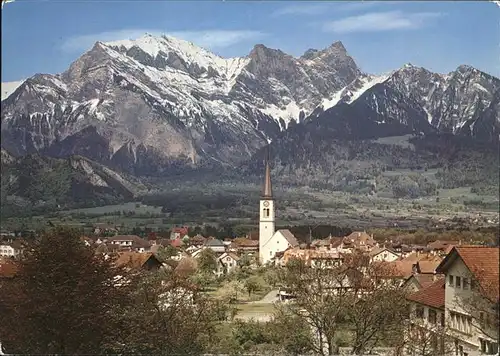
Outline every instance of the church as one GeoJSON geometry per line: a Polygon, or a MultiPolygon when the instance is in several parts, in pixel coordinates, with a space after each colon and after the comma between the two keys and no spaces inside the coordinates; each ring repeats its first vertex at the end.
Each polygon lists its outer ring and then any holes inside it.
{"type": "Polygon", "coordinates": [[[259,230],[259,259],[261,264],[264,265],[270,263],[274,258],[276,253],[284,251],[291,247],[296,247],[299,245],[297,240],[291,232],[287,229],[275,231],[275,220],[276,216],[275,211],[275,201],[273,197],[272,190],[269,161],[266,157],[264,182],[259,209],[260,213],[259,230]]]}

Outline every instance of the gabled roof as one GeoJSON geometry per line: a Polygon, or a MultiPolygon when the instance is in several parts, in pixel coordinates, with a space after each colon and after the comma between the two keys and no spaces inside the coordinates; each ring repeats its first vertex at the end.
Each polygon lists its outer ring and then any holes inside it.
{"type": "Polygon", "coordinates": [[[343,242],[347,244],[352,243],[356,245],[358,245],[362,243],[362,242],[367,245],[374,245],[375,241],[370,235],[365,232],[352,232],[351,234],[345,237],[344,236],[343,242]]]}
{"type": "Polygon", "coordinates": [[[11,242],[3,243],[1,244],[9,246],[16,250],[21,250],[25,247],[25,243],[24,240],[18,239],[16,239],[11,242]]]}
{"type": "Polygon", "coordinates": [[[434,274],[435,271],[441,262],[441,260],[426,260],[418,261],[417,264],[417,269],[418,273],[427,274],[434,274]]]}
{"type": "MultiPolygon", "coordinates": [[[[290,248],[282,252],[286,264],[290,259],[298,259],[303,261],[306,266],[310,266],[312,260],[339,260],[343,258],[337,251],[331,250],[324,251],[311,249],[290,248]]],[[[276,255],[278,256],[278,252],[276,255]]]]}
{"type": "Polygon", "coordinates": [[[451,251],[444,259],[436,269],[437,273],[446,273],[457,258],[460,258],[479,283],[483,290],[484,295],[491,299],[499,300],[499,261],[500,247],[473,246],[455,246],[451,251]]]}
{"type": "Polygon", "coordinates": [[[11,278],[15,276],[18,270],[18,266],[17,265],[13,260],[5,258],[0,258],[0,278],[11,278]]]}
{"type": "Polygon", "coordinates": [[[223,254],[219,256],[220,261],[221,260],[225,257],[231,257],[233,260],[238,261],[240,260],[240,257],[237,255],[233,253],[229,252],[227,252],[223,253],[223,254]]]}
{"type": "Polygon", "coordinates": [[[258,247],[259,245],[259,241],[257,240],[253,240],[246,238],[236,238],[232,240],[232,245],[239,247],[258,247]]]}
{"type": "Polygon", "coordinates": [[[239,261],[240,259],[241,258],[237,255],[233,253],[229,252],[226,254],[228,255],[236,261],[239,261]]]}
{"type": "Polygon", "coordinates": [[[132,241],[135,246],[133,247],[147,247],[151,246],[151,242],[148,241],[136,235],[115,235],[117,236],[110,237],[109,236],[108,241],[132,241]]]}
{"type": "Polygon", "coordinates": [[[330,240],[330,245],[334,248],[338,247],[342,244],[343,240],[343,238],[339,237],[331,237],[330,240]]]}
{"type": "Polygon", "coordinates": [[[161,264],[152,253],[125,252],[119,252],[118,257],[116,261],[116,265],[122,267],[127,267],[135,269],[141,268],[145,265],[148,260],[152,258],[157,260],[159,264],[161,264]]]}
{"type": "Polygon", "coordinates": [[[409,295],[407,298],[409,300],[423,305],[430,306],[436,308],[444,308],[445,302],[445,278],[439,278],[438,280],[414,293],[409,295]]]}
{"type": "Polygon", "coordinates": [[[193,237],[190,238],[189,241],[192,244],[203,244],[206,240],[207,239],[203,236],[199,234],[198,234],[193,237]]]}
{"type": "Polygon", "coordinates": [[[373,257],[383,252],[383,251],[387,251],[396,255],[397,255],[394,251],[388,248],[384,247],[374,247],[369,253],[370,256],[373,257]]]}
{"type": "Polygon", "coordinates": [[[312,241],[311,246],[315,246],[313,247],[320,246],[330,246],[330,239],[328,238],[324,239],[316,239],[312,241]]]}
{"type": "Polygon", "coordinates": [[[287,229],[281,229],[276,232],[280,232],[281,234],[287,241],[292,247],[295,247],[299,245],[299,244],[295,236],[287,229]]]}
{"type": "Polygon", "coordinates": [[[459,244],[459,242],[457,241],[449,241],[437,240],[427,244],[427,248],[428,247],[434,250],[441,250],[445,251],[448,246],[454,246],[459,244]]]}
{"type": "Polygon", "coordinates": [[[419,287],[418,289],[426,288],[428,286],[435,282],[436,278],[441,278],[445,277],[443,275],[427,274],[413,274],[407,278],[403,284],[407,284],[411,279],[415,280],[419,287]]]}
{"type": "Polygon", "coordinates": [[[217,247],[215,246],[223,247],[225,246],[223,242],[224,241],[218,240],[220,239],[212,238],[214,239],[209,239],[205,241],[204,245],[207,246],[212,246],[217,247]]]}
{"type": "Polygon", "coordinates": [[[407,256],[402,259],[404,261],[408,261],[413,263],[417,263],[419,261],[436,261],[441,262],[442,258],[438,256],[426,253],[419,253],[413,252],[407,256]]]}
{"type": "Polygon", "coordinates": [[[383,275],[380,277],[391,278],[407,278],[412,275],[413,269],[413,264],[411,261],[399,260],[389,262],[374,262],[373,265],[377,267],[381,271],[383,275]]]}

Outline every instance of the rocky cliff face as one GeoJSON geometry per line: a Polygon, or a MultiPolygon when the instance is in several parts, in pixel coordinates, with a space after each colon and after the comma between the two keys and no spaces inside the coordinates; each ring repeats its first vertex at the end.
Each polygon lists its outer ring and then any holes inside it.
{"type": "Polygon", "coordinates": [[[147,189],[141,184],[131,181],[124,176],[100,164],[83,157],[75,156],[64,159],[58,159],[34,154],[16,158],[2,150],[2,177],[1,195],[2,213],[21,214],[27,213],[34,209],[54,208],[59,207],[99,205],[131,199],[147,189]]]}
{"type": "MultiPolygon", "coordinates": [[[[436,74],[425,69],[407,64],[401,68],[386,75],[381,76],[361,75],[329,101],[324,101],[323,107],[317,109],[307,120],[313,120],[323,116],[329,116],[342,103],[348,103],[358,112],[364,112],[368,116],[370,111],[377,114],[379,124],[384,124],[390,121],[402,124],[411,132],[431,133],[436,132],[463,135],[489,141],[497,141],[499,132],[499,121],[491,118],[497,117],[499,112],[496,99],[500,88],[500,80],[483,72],[468,66],[460,66],[454,71],[446,75],[436,74]],[[331,106],[332,111],[323,110],[331,106]],[[477,121],[478,127],[473,130],[477,121]]],[[[363,132],[358,133],[363,137],[363,132]]]]}
{"type": "MultiPolygon", "coordinates": [[[[234,166],[246,161],[259,149],[301,122],[331,122],[327,131],[336,138],[358,138],[413,133],[449,132],[487,140],[497,140],[499,132],[499,100],[500,80],[468,66],[462,66],[445,76],[409,65],[383,76],[375,76],[361,72],[340,41],[325,49],[307,51],[298,59],[278,50],[256,45],[246,58],[221,58],[189,42],[169,37],[155,37],[147,35],[135,41],[99,42],[89,51],[79,58],[63,73],[55,75],[40,74],[28,79],[2,102],[2,147],[15,155],[39,153],[57,157],[81,155],[116,169],[138,175],[161,175],[181,172],[188,167],[234,166]]],[[[297,129],[307,131],[311,126],[299,125],[297,129]]]]}
{"type": "Polygon", "coordinates": [[[279,51],[258,44],[247,57],[223,59],[188,42],[169,37],[146,36],[135,41],[122,41],[110,43],[96,43],[92,49],[73,63],[67,71],[59,75],[37,75],[27,80],[2,103],[2,146],[17,155],[38,152],[59,156],[79,154],[122,169],[130,169],[139,174],[155,174],[176,165],[199,165],[216,163],[233,164],[249,158],[257,149],[271,140],[292,121],[297,121],[309,113],[324,96],[340,89],[359,75],[359,69],[339,42],[306,58],[294,58],[279,51]]]}

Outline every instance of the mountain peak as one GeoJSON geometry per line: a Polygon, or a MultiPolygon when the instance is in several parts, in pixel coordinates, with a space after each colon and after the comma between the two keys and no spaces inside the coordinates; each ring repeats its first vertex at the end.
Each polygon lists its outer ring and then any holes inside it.
{"type": "Polygon", "coordinates": [[[307,60],[310,60],[321,57],[321,58],[326,57],[333,55],[337,56],[341,55],[342,56],[349,56],[346,49],[341,41],[336,41],[328,47],[321,50],[315,49],[309,49],[300,57],[307,60]]]}
{"type": "Polygon", "coordinates": [[[161,52],[167,53],[172,51],[177,53],[181,52],[191,57],[195,57],[199,54],[206,56],[219,57],[209,51],[197,46],[191,42],[165,34],[160,36],[156,36],[146,32],[144,35],[134,40],[130,39],[126,40],[121,40],[103,43],[108,47],[125,48],[127,51],[134,47],[136,47],[140,49],[154,58],[161,52]]]}
{"type": "Polygon", "coordinates": [[[469,65],[461,64],[463,65],[458,66],[456,70],[456,72],[464,73],[468,73],[477,72],[480,71],[469,65]]]}
{"type": "Polygon", "coordinates": [[[248,56],[249,57],[253,59],[259,59],[275,57],[282,57],[287,55],[282,51],[278,49],[273,49],[268,47],[263,44],[256,44],[250,52],[248,56]]]}
{"type": "Polygon", "coordinates": [[[347,53],[347,51],[345,47],[341,41],[335,41],[335,42],[331,44],[328,48],[329,49],[333,49],[339,51],[341,51],[347,53]]]}

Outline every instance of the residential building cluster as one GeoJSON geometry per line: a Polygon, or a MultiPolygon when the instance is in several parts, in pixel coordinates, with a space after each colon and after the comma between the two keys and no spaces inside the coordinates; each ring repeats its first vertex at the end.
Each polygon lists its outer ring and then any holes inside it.
{"type": "MultiPolygon", "coordinates": [[[[432,278],[415,275],[406,281],[411,292],[407,297],[412,303],[412,312],[411,316],[412,328],[410,332],[429,339],[429,343],[423,343],[439,354],[453,354],[463,356],[488,355],[498,355],[499,329],[499,247],[465,246],[455,246],[446,256],[434,270],[432,278]]],[[[421,346],[409,347],[408,354],[422,354],[422,342],[416,344],[421,346]]]]}

